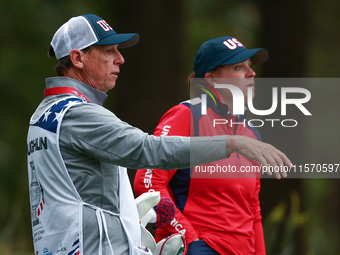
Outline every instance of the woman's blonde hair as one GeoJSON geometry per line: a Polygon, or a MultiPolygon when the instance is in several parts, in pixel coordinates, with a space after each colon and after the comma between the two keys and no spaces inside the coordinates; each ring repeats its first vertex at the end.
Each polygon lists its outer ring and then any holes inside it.
{"type": "MultiPolygon", "coordinates": [[[[203,78],[201,78],[205,80],[205,82],[191,82],[191,79],[195,78],[199,78],[194,71],[193,73],[190,74],[187,80],[187,82],[189,86],[190,92],[193,97],[198,97],[201,93],[203,91],[199,88],[205,88],[204,83],[208,83],[208,81],[207,81],[203,78]]],[[[223,67],[223,65],[221,65],[210,71],[208,71],[212,73],[218,71],[219,69],[223,67]]]]}
{"type": "Polygon", "coordinates": [[[194,72],[190,74],[187,80],[187,84],[188,83],[191,95],[191,96],[196,97],[198,97],[200,95],[201,91],[199,88],[203,88],[204,86],[203,84],[195,82],[192,82],[191,79],[196,78],[197,78],[197,76],[195,72],[194,72]]]}

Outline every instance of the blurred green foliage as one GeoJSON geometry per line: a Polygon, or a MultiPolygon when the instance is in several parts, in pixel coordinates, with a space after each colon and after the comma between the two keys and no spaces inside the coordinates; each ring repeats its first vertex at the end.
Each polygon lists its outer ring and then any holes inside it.
{"type": "MultiPolygon", "coordinates": [[[[47,58],[48,45],[56,29],[72,16],[87,13],[95,13],[114,21],[114,11],[107,6],[114,6],[114,1],[66,0],[55,1],[51,0],[0,0],[0,115],[2,119],[0,125],[0,255],[33,254],[31,231],[26,158],[26,135],[30,116],[43,97],[44,79],[54,75],[53,66],[56,61],[47,58]]],[[[278,204],[264,220],[264,225],[268,254],[296,254],[294,248],[301,242],[306,255],[329,254],[340,254],[340,227],[338,195],[340,191],[338,181],[325,179],[306,179],[303,183],[303,192],[299,194],[292,189],[288,200],[278,201],[278,204]],[[300,238],[295,239],[298,231],[300,238]]],[[[258,46],[261,39],[262,28],[260,10],[263,1],[186,0],[183,21],[186,25],[186,42],[183,52],[187,60],[186,66],[190,69],[197,50],[202,42],[210,38],[226,35],[232,35],[243,40],[249,48],[258,46]]],[[[312,18],[312,33],[308,47],[309,52],[305,77],[337,77],[340,56],[339,35],[340,14],[340,2],[335,0],[317,1],[313,0],[307,10],[312,18]]],[[[305,153],[311,150],[320,152],[320,156],[327,157],[327,139],[334,139],[333,135],[338,129],[335,123],[328,135],[321,130],[310,130],[305,133],[307,148],[305,153]]],[[[336,109],[333,119],[339,123],[339,116],[336,109]]],[[[329,118],[325,117],[325,124],[329,125],[329,118]]],[[[335,151],[335,160],[340,159],[335,151]]],[[[257,69],[257,73],[261,74],[261,69],[257,69]]]]}
{"type": "Polygon", "coordinates": [[[264,219],[263,225],[265,237],[267,253],[272,255],[277,254],[285,255],[288,254],[295,254],[296,245],[296,241],[294,239],[295,235],[295,231],[308,223],[309,217],[306,212],[301,212],[300,205],[301,207],[300,195],[294,190],[292,190],[289,196],[289,201],[282,201],[276,206],[265,220],[264,219]]]}

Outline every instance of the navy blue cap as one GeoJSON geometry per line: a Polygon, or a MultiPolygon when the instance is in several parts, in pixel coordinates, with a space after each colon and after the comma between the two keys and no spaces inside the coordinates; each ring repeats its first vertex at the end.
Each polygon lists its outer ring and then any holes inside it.
{"type": "Polygon", "coordinates": [[[137,44],[139,40],[139,35],[136,33],[131,33],[119,34],[113,30],[111,26],[104,20],[100,17],[96,15],[92,14],[85,14],[87,15],[83,15],[89,22],[97,36],[98,42],[97,42],[92,45],[110,45],[119,44],[118,48],[125,48],[133,46],[137,44]]]}
{"type": "Polygon", "coordinates": [[[222,65],[227,65],[239,63],[251,58],[253,64],[260,64],[265,62],[269,57],[268,51],[264,48],[248,49],[241,43],[237,39],[230,36],[218,37],[220,38],[211,39],[203,43],[197,53],[194,63],[194,69],[196,76],[202,78],[208,72],[222,65]]]}

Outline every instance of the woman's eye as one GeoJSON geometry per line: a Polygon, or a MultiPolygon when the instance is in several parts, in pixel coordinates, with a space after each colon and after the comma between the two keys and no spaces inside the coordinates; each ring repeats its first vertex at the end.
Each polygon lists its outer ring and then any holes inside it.
{"type": "Polygon", "coordinates": [[[242,67],[243,66],[239,65],[234,68],[237,70],[241,70],[242,67]]]}

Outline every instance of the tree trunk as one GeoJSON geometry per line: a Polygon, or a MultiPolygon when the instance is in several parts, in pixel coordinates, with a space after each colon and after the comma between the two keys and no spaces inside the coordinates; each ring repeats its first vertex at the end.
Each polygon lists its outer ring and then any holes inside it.
{"type": "Polygon", "coordinates": [[[161,1],[151,0],[147,1],[130,0],[126,1],[118,1],[113,5],[112,9],[115,13],[115,23],[114,28],[119,33],[136,32],[140,34],[140,42],[132,48],[122,49],[121,52],[125,58],[126,62],[121,68],[121,73],[116,86],[112,93],[115,99],[113,103],[116,114],[123,120],[147,132],[152,133],[162,115],[171,107],[186,99],[186,94],[185,79],[182,72],[184,63],[183,52],[183,37],[182,6],[183,1],[178,0],[172,1],[161,1]]]}
{"type": "MultiPolygon", "coordinates": [[[[268,61],[263,68],[263,77],[273,77],[277,78],[290,77],[304,77],[307,64],[307,53],[309,37],[309,29],[310,23],[309,16],[309,2],[306,0],[297,1],[289,0],[262,0],[260,8],[262,10],[263,22],[263,45],[269,51],[270,57],[268,61]]],[[[282,151],[290,158],[293,164],[297,164],[303,160],[303,123],[299,123],[299,125],[289,130],[287,128],[279,127],[272,128],[268,126],[260,130],[264,141],[269,142],[282,151]]],[[[277,204],[283,200],[289,201],[289,192],[296,189],[301,195],[302,184],[301,179],[287,179],[283,180],[263,179],[260,197],[263,217],[265,218],[268,214],[277,204]]],[[[262,99],[268,103],[271,99],[271,88],[266,88],[261,90],[258,94],[262,99]]],[[[301,114],[295,113],[288,118],[300,120],[301,114]]],[[[298,245],[296,254],[303,254],[301,245],[298,245]]],[[[279,114],[271,118],[285,119],[279,114]]],[[[276,84],[273,84],[274,87],[280,87],[276,84]]],[[[300,239],[300,234],[296,238],[300,239]]],[[[296,244],[301,243],[297,240],[296,244]]]]}

